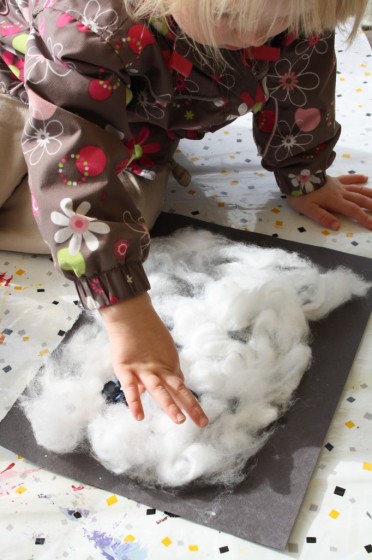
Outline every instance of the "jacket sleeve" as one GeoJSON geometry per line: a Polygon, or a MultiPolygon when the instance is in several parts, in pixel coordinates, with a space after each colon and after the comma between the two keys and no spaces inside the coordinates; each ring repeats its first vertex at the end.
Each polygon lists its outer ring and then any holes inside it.
{"type": "Polygon", "coordinates": [[[311,192],[323,186],[326,180],[326,170],[332,163],[335,157],[334,147],[340,135],[341,127],[335,120],[335,96],[336,62],[334,47],[334,33],[323,36],[314,36],[307,39],[295,39],[287,35],[280,46],[280,55],[277,61],[270,62],[264,84],[269,97],[266,103],[254,116],[254,137],[262,158],[263,167],[274,172],[278,184],[283,193],[298,196],[311,192]]]}
{"type": "MultiPolygon", "coordinates": [[[[131,97],[130,82],[123,63],[107,37],[119,17],[113,10],[102,10],[101,27],[106,33],[105,37],[84,22],[83,18],[73,11],[62,11],[53,8],[42,10],[34,15],[33,25],[27,47],[25,71],[25,83],[29,99],[30,111],[23,138],[23,151],[27,162],[34,212],[43,237],[50,247],[55,267],[75,283],[83,305],[88,308],[105,306],[131,297],[150,288],[142,264],[147,255],[150,242],[149,233],[139,212],[118,177],[119,172],[138,156],[142,145],[132,136],[125,108],[131,97]]],[[[142,135],[151,141],[151,131],[146,129],[142,135]]]]}

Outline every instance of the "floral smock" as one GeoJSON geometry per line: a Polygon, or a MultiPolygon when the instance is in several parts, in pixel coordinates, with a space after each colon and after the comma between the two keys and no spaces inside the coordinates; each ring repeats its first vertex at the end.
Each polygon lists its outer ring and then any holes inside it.
{"type": "Polygon", "coordinates": [[[254,113],[254,137],[265,168],[273,172],[283,193],[299,196],[321,187],[326,181],[325,171],[334,159],[333,149],[341,130],[334,117],[335,74],[334,33],[302,39],[283,33],[262,47],[224,52],[228,63],[223,71],[206,56],[202,56],[178,35],[173,20],[156,20],[144,23],[131,21],[121,0],[0,0],[0,90],[29,104],[29,116],[23,135],[23,151],[27,162],[34,213],[43,237],[50,247],[55,266],[75,282],[84,307],[101,307],[126,299],[150,289],[142,264],[148,252],[150,239],[142,217],[118,176],[123,170],[151,179],[158,167],[170,162],[181,138],[201,139],[206,132],[214,131],[250,111],[254,113]]]}

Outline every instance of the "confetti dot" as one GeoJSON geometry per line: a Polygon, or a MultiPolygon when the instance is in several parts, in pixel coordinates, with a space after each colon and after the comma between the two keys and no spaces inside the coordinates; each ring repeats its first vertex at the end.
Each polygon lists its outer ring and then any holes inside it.
{"type": "Polygon", "coordinates": [[[189,551],[198,551],[199,549],[198,545],[189,545],[189,551]]]}
{"type": "Polygon", "coordinates": [[[15,491],[16,493],[21,494],[22,494],[27,491],[27,488],[23,486],[18,487],[15,491]]]}
{"type": "Polygon", "coordinates": [[[48,349],[44,349],[39,352],[39,356],[43,357],[44,356],[49,353],[49,350],[48,349]]]}
{"type": "Polygon", "coordinates": [[[132,534],[128,534],[123,540],[125,541],[123,542],[134,542],[136,540],[134,536],[132,534]]]}
{"type": "Polygon", "coordinates": [[[365,547],[365,549],[369,555],[370,554],[372,553],[372,544],[367,545],[365,547]]]}
{"type": "Polygon", "coordinates": [[[329,234],[331,233],[327,230],[323,230],[321,233],[325,236],[331,235],[329,234]]]}
{"type": "Polygon", "coordinates": [[[118,502],[118,498],[114,495],[113,495],[106,499],[106,501],[108,506],[111,506],[118,502]]]}
{"type": "Polygon", "coordinates": [[[338,518],[340,514],[339,512],[335,510],[331,510],[329,514],[330,517],[334,519],[337,519],[338,518]]]}
{"type": "Polygon", "coordinates": [[[276,214],[280,213],[280,210],[278,208],[274,208],[270,211],[276,214]]]}
{"type": "Polygon", "coordinates": [[[372,463],[366,462],[364,462],[363,465],[363,470],[372,471],[372,463]]]}
{"type": "Polygon", "coordinates": [[[278,227],[282,227],[283,225],[283,221],[279,220],[278,219],[275,223],[276,226],[278,227]]]}
{"type": "Polygon", "coordinates": [[[168,537],[165,538],[161,541],[163,545],[167,547],[171,545],[172,543],[171,539],[168,537]]]}
{"type": "Polygon", "coordinates": [[[37,537],[35,540],[35,545],[44,545],[45,541],[45,538],[41,537],[37,537]]]}
{"type": "Polygon", "coordinates": [[[351,420],[350,420],[346,422],[345,421],[345,425],[350,429],[354,428],[355,427],[355,423],[351,420]]]}
{"type": "Polygon", "coordinates": [[[155,515],[156,513],[156,509],[154,508],[150,508],[146,510],[146,515],[155,515]]]}
{"type": "Polygon", "coordinates": [[[344,153],[343,155],[342,153],[342,157],[346,159],[350,159],[351,157],[352,156],[348,153],[344,153]]]}
{"type": "Polygon", "coordinates": [[[344,496],[344,495],[346,491],[344,488],[337,486],[336,485],[334,492],[334,494],[341,496],[341,497],[344,496]]]}
{"type": "Polygon", "coordinates": [[[227,546],[222,546],[224,547],[220,547],[219,550],[221,554],[223,554],[229,552],[229,547],[227,546]]]}
{"type": "Polygon", "coordinates": [[[307,543],[311,544],[315,544],[317,541],[316,537],[307,537],[306,540],[307,543]]]}
{"type": "Polygon", "coordinates": [[[24,274],[26,272],[22,269],[20,269],[16,271],[16,274],[20,276],[24,274]]]}

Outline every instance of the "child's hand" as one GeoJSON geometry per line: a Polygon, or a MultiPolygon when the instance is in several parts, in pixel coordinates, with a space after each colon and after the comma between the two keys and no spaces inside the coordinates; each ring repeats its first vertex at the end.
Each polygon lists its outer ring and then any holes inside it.
{"type": "Polygon", "coordinates": [[[299,212],[307,216],[324,227],[337,231],[340,227],[340,221],[333,213],[341,214],[355,220],[368,229],[372,229],[372,216],[368,214],[365,210],[372,211],[372,189],[364,186],[368,179],[365,175],[356,174],[354,175],[344,175],[337,177],[328,177],[324,186],[313,192],[300,197],[288,197],[288,201],[293,208],[299,212]]]}
{"type": "Polygon", "coordinates": [[[185,419],[182,409],[199,427],[206,427],[208,420],[197,400],[188,388],[184,384],[177,351],[171,336],[152,306],[149,295],[145,293],[130,300],[102,309],[101,313],[109,336],[113,368],[124,392],[129,407],[134,417],[138,420],[142,420],[144,416],[140,395],[146,389],[175,423],[182,423],[185,419]]]}

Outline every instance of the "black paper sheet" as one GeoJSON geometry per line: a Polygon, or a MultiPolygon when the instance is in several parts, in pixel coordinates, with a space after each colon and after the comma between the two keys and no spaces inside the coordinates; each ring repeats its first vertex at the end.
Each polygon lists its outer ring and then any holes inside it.
{"type": "MultiPolygon", "coordinates": [[[[231,493],[219,488],[190,486],[177,493],[142,487],[124,476],[113,475],[91,457],[80,453],[59,455],[47,452],[36,444],[30,424],[16,403],[0,424],[0,444],[38,465],[51,471],[134,500],[150,507],[173,513],[191,521],[273,548],[283,550],[286,546],[325,438],[372,309],[372,289],[367,297],[352,300],[336,310],[327,318],[312,325],[313,345],[313,361],[310,370],[305,374],[298,390],[296,402],[281,421],[279,426],[265,446],[251,462],[246,479],[231,493]]],[[[153,230],[152,235],[168,235],[177,229],[189,226],[211,230],[234,240],[266,247],[295,251],[325,269],[343,265],[372,282],[372,268],[370,259],[248,232],[244,232],[171,214],[162,214],[153,230]]],[[[84,323],[81,315],[69,336],[84,323]]],[[[68,344],[68,335],[61,344],[68,344]]]]}

